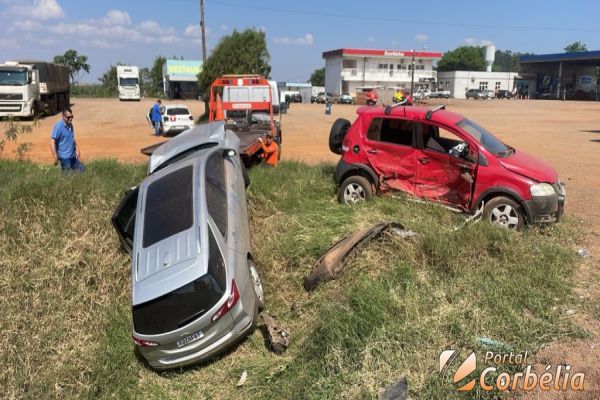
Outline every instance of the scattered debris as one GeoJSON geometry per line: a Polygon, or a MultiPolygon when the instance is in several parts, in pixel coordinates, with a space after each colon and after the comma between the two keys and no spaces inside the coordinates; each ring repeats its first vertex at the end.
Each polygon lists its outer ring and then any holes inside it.
{"type": "Polygon", "coordinates": [[[572,315],[576,313],[576,311],[574,310],[567,310],[566,313],[566,315],[572,315]]]}
{"type": "Polygon", "coordinates": [[[390,197],[397,199],[404,199],[413,202],[421,204],[433,205],[439,207],[443,208],[456,214],[461,214],[466,216],[463,222],[459,225],[452,229],[456,231],[462,228],[468,224],[472,222],[474,223],[479,222],[482,218],[485,202],[481,202],[477,209],[475,213],[471,215],[467,213],[463,210],[446,205],[417,198],[409,197],[405,195],[393,195],[390,197]]]}
{"type": "Polygon", "coordinates": [[[289,346],[289,332],[285,329],[279,325],[277,323],[274,318],[263,312],[262,317],[265,323],[265,328],[263,332],[266,336],[266,340],[271,350],[272,351],[277,354],[282,354],[289,346]]]}
{"type": "Polygon", "coordinates": [[[247,370],[244,370],[237,384],[237,387],[240,387],[244,385],[247,379],[248,375],[247,370]]]}
{"type": "Polygon", "coordinates": [[[383,392],[379,394],[379,400],[404,400],[408,399],[408,385],[407,380],[404,375],[400,380],[383,392]]]}
{"type": "Polygon", "coordinates": [[[404,239],[416,236],[417,234],[414,232],[410,230],[406,230],[397,228],[396,227],[392,227],[391,229],[390,227],[390,231],[401,238],[404,239]]]}
{"type": "Polygon", "coordinates": [[[462,224],[454,228],[454,232],[462,228],[471,222],[475,223],[481,220],[483,213],[485,202],[482,201],[480,205],[474,214],[466,218],[462,224]]]}
{"type": "Polygon", "coordinates": [[[590,253],[587,249],[583,248],[580,248],[577,252],[578,255],[585,258],[586,256],[587,258],[590,254],[590,253]]]}
{"type": "Polygon", "coordinates": [[[413,232],[405,230],[402,224],[395,222],[382,222],[349,235],[343,238],[327,250],[313,265],[312,272],[309,276],[304,278],[304,288],[308,291],[312,290],[322,281],[339,278],[350,256],[359,251],[366,243],[382,234],[386,230],[390,229],[396,234],[402,237],[407,237],[414,236],[413,232]]]}

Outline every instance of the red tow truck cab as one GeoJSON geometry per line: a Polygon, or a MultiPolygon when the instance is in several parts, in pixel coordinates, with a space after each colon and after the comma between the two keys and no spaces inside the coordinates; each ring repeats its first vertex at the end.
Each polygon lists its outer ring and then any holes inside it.
{"type": "Polygon", "coordinates": [[[235,132],[240,139],[240,154],[245,164],[249,166],[252,162],[257,161],[262,149],[259,139],[264,139],[267,133],[271,133],[278,146],[278,160],[281,156],[282,135],[279,105],[275,111],[273,103],[278,100],[277,88],[272,86],[271,82],[262,76],[250,74],[232,74],[221,76],[214,80],[210,87],[209,96],[209,121],[225,120],[227,127],[235,132]]]}
{"type": "Polygon", "coordinates": [[[362,107],[357,110],[358,118],[352,123],[343,119],[335,120],[330,133],[330,149],[341,156],[333,176],[338,188],[338,201],[350,204],[370,198],[374,192],[383,193],[398,190],[420,198],[439,202],[468,213],[475,213],[482,204],[484,219],[511,229],[520,229],[526,224],[550,223],[558,221],[563,214],[566,195],[564,186],[559,180],[556,171],[545,162],[505,144],[478,124],[458,114],[445,110],[443,105],[434,108],[405,106],[387,107],[362,107]]]}

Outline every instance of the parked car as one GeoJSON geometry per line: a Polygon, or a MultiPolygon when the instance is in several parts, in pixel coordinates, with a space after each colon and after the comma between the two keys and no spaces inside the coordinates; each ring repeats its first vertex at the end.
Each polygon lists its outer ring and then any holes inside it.
{"type": "Polygon", "coordinates": [[[475,99],[484,99],[485,97],[485,95],[483,91],[479,89],[469,89],[465,94],[466,99],[472,98],[475,99]]]}
{"type": "Polygon", "coordinates": [[[511,91],[507,90],[498,90],[496,93],[496,98],[501,99],[510,99],[514,97],[513,93],[511,91]]]}
{"type": "Polygon", "coordinates": [[[291,102],[296,103],[301,103],[303,99],[300,93],[292,93],[290,97],[291,102]]]}
{"type": "Polygon", "coordinates": [[[419,89],[413,93],[413,99],[417,100],[421,100],[428,99],[431,97],[431,90],[427,89],[419,89]]]}
{"type": "Polygon", "coordinates": [[[337,101],[340,104],[353,104],[355,103],[354,98],[350,95],[346,93],[340,96],[337,101]]]}
{"type": "Polygon", "coordinates": [[[133,342],[153,369],[169,369],[203,361],[223,352],[227,348],[250,333],[257,323],[258,310],[265,305],[262,284],[252,256],[246,200],[245,187],[247,182],[238,151],[240,140],[234,133],[226,128],[223,120],[199,126],[176,137],[154,150],[149,161],[149,174],[139,186],[127,192],[114,213],[112,221],[123,246],[131,255],[133,342]]]}
{"type": "Polygon", "coordinates": [[[496,98],[496,94],[494,90],[485,90],[483,91],[484,95],[484,98],[487,99],[494,99],[496,98]]]}
{"type": "Polygon", "coordinates": [[[183,104],[168,104],[164,106],[164,111],[162,117],[163,119],[162,124],[163,136],[174,136],[195,126],[193,116],[187,106],[183,104]]]}
{"type": "Polygon", "coordinates": [[[325,92],[319,92],[316,97],[315,100],[315,102],[321,104],[325,104],[327,100],[327,96],[325,92]]]}
{"type": "Polygon", "coordinates": [[[333,175],[338,188],[338,202],[349,204],[370,199],[373,194],[397,190],[425,199],[442,203],[467,213],[474,213],[482,205],[484,219],[511,229],[520,229],[526,224],[548,223],[558,221],[563,213],[566,194],[564,185],[559,181],[556,171],[545,162],[505,144],[478,124],[458,114],[447,111],[442,106],[431,108],[413,107],[362,107],[357,110],[358,117],[353,124],[344,119],[336,120],[331,129],[329,143],[331,151],[342,156],[333,175]]]}
{"type": "Polygon", "coordinates": [[[432,98],[449,98],[451,93],[450,92],[449,90],[440,89],[436,89],[436,90],[430,92],[429,97],[432,98]]]}

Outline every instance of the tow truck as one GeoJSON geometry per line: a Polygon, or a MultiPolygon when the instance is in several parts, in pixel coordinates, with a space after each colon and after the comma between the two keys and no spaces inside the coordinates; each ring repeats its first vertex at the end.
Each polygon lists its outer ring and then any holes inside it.
{"type": "MultiPolygon", "coordinates": [[[[259,162],[262,149],[259,139],[265,139],[267,133],[271,133],[278,146],[278,159],[281,159],[282,133],[278,91],[276,82],[270,81],[259,75],[223,75],[215,80],[210,86],[208,108],[209,122],[224,120],[227,128],[236,133],[240,140],[239,154],[242,160],[247,167],[259,162]]],[[[165,142],[161,142],[141,149],[142,154],[148,155],[165,142]]],[[[194,134],[194,129],[186,132],[186,134],[194,134]]]]}
{"type": "Polygon", "coordinates": [[[273,105],[279,100],[276,83],[258,75],[223,75],[215,80],[210,86],[209,109],[209,121],[224,120],[227,127],[235,132],[240,139],[240,155],[247,166],[257,161],[261,150],[260,138],[264,138],[269,131],[278,145],[278,160],[281,156],[281,146],[282,142],[281,121],[278,104],[273,105]]]}

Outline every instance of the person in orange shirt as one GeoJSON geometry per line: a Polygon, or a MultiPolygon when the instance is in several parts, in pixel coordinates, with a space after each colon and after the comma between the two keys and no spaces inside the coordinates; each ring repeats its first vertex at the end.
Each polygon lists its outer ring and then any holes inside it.
{"type": "Polygon", "coordinates": [[[278,162],[278,145],[273,139],[273,134],[269,132],[266,136],[266,142],[261,138],[258,139],[261,145],[263,152],[260,156],[264,161],[266,165],[273,166],[277,166],[278,162]]]}

